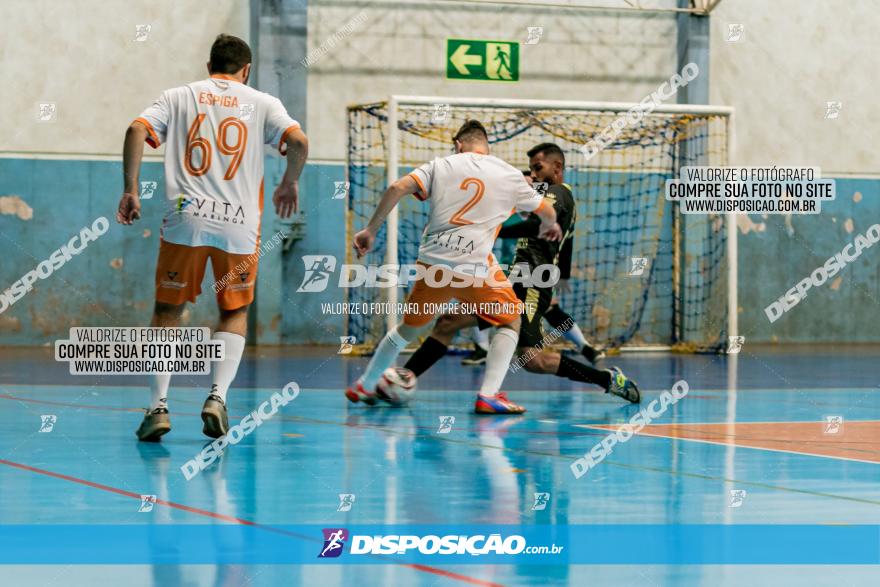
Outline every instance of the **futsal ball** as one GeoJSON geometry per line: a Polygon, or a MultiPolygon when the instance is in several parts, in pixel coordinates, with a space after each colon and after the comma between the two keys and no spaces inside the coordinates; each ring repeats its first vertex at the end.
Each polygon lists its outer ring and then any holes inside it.
{"type": "Polygon", "coordinates": [[[416,377],[414,373],[408,369],[399,367],[392,367],[385,370],[380,379],[377,385],[377,396],[394,406],[405,406],[412,400],[415,394],[416,386],[416,377]]]}

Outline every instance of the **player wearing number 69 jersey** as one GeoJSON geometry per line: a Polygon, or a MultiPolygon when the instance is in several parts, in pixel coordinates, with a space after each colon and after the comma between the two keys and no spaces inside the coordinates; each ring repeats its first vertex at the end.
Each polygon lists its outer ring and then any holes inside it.
{"type": "Polygon", "coordinates": [[[430,309],[454,299],[479,306],[477,316],[498,328],[489,346],[486,372],[474,406],[477,413],[505,414],[525,412],[524,408],[507,399],[500,387],[517,343],[520,321],[520,306],[511,286],[491,253],[494,240],[501,225],[513,210],[532,212],[540,219],[539,234],[549,240],[560,240],[562,235],[554,209],[525,180],[517,169],[489,154],[488,136],[482,124],[471,119],[463,125],[453,139],[456,154],[428,162],[392,184],[384,194],[367,226],[355,235],[353,245],[360,257],[370,250],[386,217],[404,195],[413,194],[430,205],[429,217],[419,248],[418,260],[426,269],[424,278],[417,280],[408,298],[402,324],[388,332],[379,344],[363,376],[344,392],[350,401],[373,404],[377,401],[376,386],[384,371],[394,363],[399,353],[431,323],[434,317],[430,309]],[[454,283],[439,285],[444,274],[454,283]],[[488,308],[483,314],[479,308],[488,308]]]}
{"type": "MultiPolygon", "coordinates": [[[[279,99],[246,86],[251,66],[251,50],[243,40],[227,35],[219,35],[212,46],[208,65],[209,78],[167,90],[128,127],[123,154],[124,186],[116,221],[130,226],[140,215],[138,181],[144,141],[154,148],[165,145],[166,200],[156,273],[156,302],[151,325],[157,327],[177,327],[186,302],[195,302],[210,258],[220,319],[213,338],[225,341],[225,359],[212,365],[213,384],[202,411],[203,433],[215,438],[227,433],[226,394],[236,372],[244,349],[248,306],[254,299],[263,197],[263,145],[271,145],[287,158],[287,169],[273,196],[276,212],[284,219],[297,209],[298,181],[307,157],[308,143],[298,123],[290,117],[279,99]]],[[[142,441],[156,441],[171,429],[166,400],[171,374],[157,374],[153,380],[151,404],[136,435],[142,441]]]]}

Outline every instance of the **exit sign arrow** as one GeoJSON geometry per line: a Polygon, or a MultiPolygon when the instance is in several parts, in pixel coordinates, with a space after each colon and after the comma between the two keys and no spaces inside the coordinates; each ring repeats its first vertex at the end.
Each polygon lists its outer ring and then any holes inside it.
{"type": "Polygon", "coordinates": [[[462,44],[453,52],[449,59],[450,62],[462,76],[466,76],[470,75],[470,71],[467,68],[468,65],[475,65],[480,66],[483,62],[482,56],[478,55],[472,55],[468,54],[468,50],[471,46],[467,44],[462,44]]]}

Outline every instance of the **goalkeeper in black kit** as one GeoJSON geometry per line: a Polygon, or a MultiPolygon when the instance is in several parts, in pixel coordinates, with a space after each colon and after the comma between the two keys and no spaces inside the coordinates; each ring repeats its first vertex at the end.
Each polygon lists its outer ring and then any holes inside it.
{"type": "MultiPolygon", "coordinates": [[[[546,339],[542,326],[542,320],[550,308],[553,295],[553,286],[528,286],[516,282],[512,288],[524,307],[519,337],[517,362],[529,372],[552,374],[580,382],[594,384],[633,403],[641,401],[637,385],[616,367],[604,371],[544,348],[546,339]]],[[[546,196],[554,205],[564,242],[571,237],[574,227],[575,205],[570,189],[563,183],[565,160],[563,151],[554,143],[542,143],[529,151],[529,165],[534,181],[548,182],[549,186],[546,196]]],[[[490,326],[472,315],[446,314],[437,321],[430,335],[404,366],[418,376],[425,372],[445,354],[457,331],[476,325],[485,328],[490,326]]],[[[514,264],[527,264],[531,275],[539,265],[556,265],[559,261],[561,242],[551,242],[538,238],[539,219],[530,217],[521,224],[504,229],[507,237],[519,237],[514,264]]]]}

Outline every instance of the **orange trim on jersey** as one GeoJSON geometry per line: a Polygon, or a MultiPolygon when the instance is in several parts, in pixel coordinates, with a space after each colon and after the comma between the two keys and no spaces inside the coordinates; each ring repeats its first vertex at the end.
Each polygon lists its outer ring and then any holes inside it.
{"type": "Polygon", "coordinates": [[[549,206],[548,202],[545,197],[539,205],[533,212],[533,213],[537,214],[540,209],[545,206],[549,206]]]}
{"type": "Polygon", "coordinates": [[[415,180],[419,187],[421,194],[418,192],[413,193],[414,196],[421,201],[424,201],[428,199],[428,194],[422,181],[418,176],[411,172],[407,175],[410,176],[415,180]]]}
{"type": "MultiPolygon", "coordinates": [[[[262,176],[259,191],[259,218],[262,218],[264,203],[264,178],[262,176]]],[[[257,244],[257,248],[255,252],[259,251],[260,247],[261,237],[261,222],[258,222],[258,229],[256,242],[257,244]]]]}
{"type": "Polygon", "coordinates": [[[157,135],[149,121],[142,117],[139,117],[134,120],[132,124],[136,122],[140,123],[146,128],[148,132],[148,136],[145,140],[150,146],[154,148],[158,148],[161,143],[157,135]]]}
{"type": "Polygon", "coordinates": [[[285,142],[287,138],[290,133],[301,128],[301,127],[297,122],[287,128],[283,133],[279,141],[278,150],[281,155],[286,155],[286,151],[285,142]]]}
{"type": "Polygon", "coordinates": [[[215,73],[209,75],[210,78],[215,78],[238,82],[239,80],[237,79],[233,76],[229,74],[215,73]]]}
{"type": "MultiPolygon", "coordinates": [[[[500,223],[496,229],[495,234],[493,238],[493,241],[497,239],[500,232],[503,226],[503,222],[501,225],[500,223]]],[[[515,207],[511,209],[510,216],[511,216],[516,213],[516,209],[515,207]]]]}

